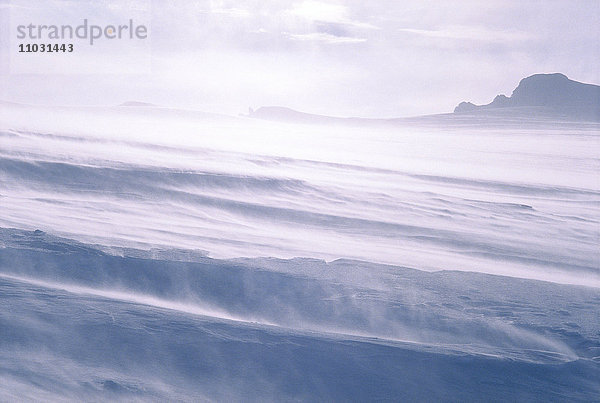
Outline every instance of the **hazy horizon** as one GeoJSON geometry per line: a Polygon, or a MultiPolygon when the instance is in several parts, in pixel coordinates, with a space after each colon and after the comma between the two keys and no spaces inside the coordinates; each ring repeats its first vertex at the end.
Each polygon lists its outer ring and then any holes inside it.
{"type": "Polygon", "coordinates": [[[561,72],[576,81],[600,84],[600,50],[598,46],[600,3],[582,1],[564,2],[451,2],[363,3],[356,1],[307,1],[259,2],[191,1],[174,5],[158,1],[136,1],[124,3],[58,0],[25,2],[1,0],[0,5],[0,99],[13,102],[47,105],[116,105],[128,101],[146,102],[164,106],[236,115],[261,106],[279,105],[310,113],[339,116],[380,117],[398,117],[451,112],[460,101],[487,104],[498,94],[510,95],[521,79],[533,74],[561,72]],[[25,8],[32,23],[45,24],[67,21],[74,24],[86,18],[96,21],[121,21],[130,18],[149,22],[149,38],[139,50],[139,58],[114,57],[111,46],[79,47],[80,55],[72,58],[64,74],[64,58],[46,57],[38,63],[44,74],[12,74],[9,51],[14,34],[11,23],[25,8]],[[101,64],[100,70],[114,73],[104,74],[94,70],[92,64],[101,64]],[[69,14],[62,12],[68,6],[69,14]]]}

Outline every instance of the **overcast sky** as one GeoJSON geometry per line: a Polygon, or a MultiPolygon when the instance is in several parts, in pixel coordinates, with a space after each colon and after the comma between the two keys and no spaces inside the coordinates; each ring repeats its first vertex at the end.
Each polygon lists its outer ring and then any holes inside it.
{"type": "Polygon", "coordinates": [[[246,112],[249,106],[282,105],[309,112],[345,116],[386,117],[450,112],[462,99],[487,104],[498,93],[510,94],[521,78],[539,72],[561,72],[578,81],[600,84],[600,0],[529,1],[364,1],[303,0],[203,1],[0,1],[1,40],[0,98],[16,102],[71,105],[112,105],[131,100],[232,114],[246,112]],[[132,18],[149,25],[149,37],[127,55],[119,55],[112,43],[101,43],[92,47],[81,45],[69,59],[60,54],[31,60],[37,74],[24,74],[11,63],[11,55],[18,43],[13,23],[26,19],[38,24],[78,23],[84,18],[101,23],[120,23],[132,18]]]}

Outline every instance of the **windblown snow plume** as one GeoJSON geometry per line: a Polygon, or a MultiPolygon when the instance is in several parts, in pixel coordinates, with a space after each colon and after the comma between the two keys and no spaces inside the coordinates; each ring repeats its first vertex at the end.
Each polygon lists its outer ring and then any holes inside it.
{"type": "Polygon", "coordinates": [[[491,396],[522,400],[595,400],[600,394],[600,239],[599,124],[546,121],[493,123],[449,117],[388,123],[289,123],[220,116],[146,106],[111,108],[48,108],[2,104],[0,126],[0,400],[253,400],[359,400],[486,400],[491,396]]]}

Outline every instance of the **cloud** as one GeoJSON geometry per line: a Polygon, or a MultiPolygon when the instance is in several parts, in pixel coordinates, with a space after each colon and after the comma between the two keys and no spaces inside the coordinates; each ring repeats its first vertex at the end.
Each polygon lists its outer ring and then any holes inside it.
{"type": "Polygon", "coordinates": [[[294,6],[289,13],[314,21],[319,20],[319,21],[340,22],[346,18],[347,12],[347,8],[340,5],[309,0],[294,6]]]}
{"type": "Polygon", "coordinates": [[[314,41],[327,43],[332,44],[355,43],[359,43],[366,42],[366,38],[360,38],[344,36],[338,36],[327,33],[321,32],[313,32],[315,33],[301,34],[289,34],[289,37],[294,40],[305,41],[314,41]]]}
{"type": "Polygon", "coordinates": [[[378,28],[368,23],[355,20],[350,17],[350,11],[347,6],[335,3],[311,0],[307,0],[300,3],[295,4],[283,12],[284,19],[289,22],[288,30],[282,32],[285,38],[300,42],[307,42],[327,44],[343,44],[362,43],[367,41],[363,31],[365,29],[371,30],[378,28]]]}
{"type": "Polygon", "coordinates": [[[406,28],[400,28],[399,31],[417,35],[425,37],[455,40],[466,40],[498,43],[522,41],[525,41],[533,38],[531,34],[515,30],[493,30],[479,26],[453,25],[455,26],[448,26],[437,30],[406,28]]]}
{"type": "Polygon", "coordinates": [[[15,9],[22,9],[33,10],[40,9],[40,7],[29,6],[21,4],[17,4],[13,2],[11,3],[0,3],[0,9],[6,9],[10,11],[10,10],[15,9]]]}
{"type": "Polygon", "coordinates": [[[247,18],[251,16],[251,13],[247,10],[239,8],[212,8],[209,13],[216,14],[225,15],[233,17],[243,18],[247,18]]]}
{"type": "Polygon", "coordinates": [[[311,22],[318,23],[342,24],[358,28],[369,29],[377,29],[379,28],[371,24],[354,20],[349,17],[348,8],[342,5],[322,2],[320,1],[308,0],[298,4],[294,5],[288,12],[289,15],[296,16],[311,22]]]}
{"type": "MultiPolygon", "coordinates": [[[[0,10],[0,86],[3,98],[17,102],[85,104],[118,103],[134,98],[154,102],[236,114],[250,105],[281,104],[309,111],[341,115],[382,116],[414,115],[452,110],[459,101],[467,99],[477,103],[488,103],[496,93],[512,91],[520,78],[542,71],[560,71],[579,81],[598,83],[600,79],[598,39],[600,7],[590,7],[587,0],[569,2],[568,8],[560,2],[513,2],[494,0],[484,2],[423,0],[403,2],[384,2],[353,0],[192,0],[183,2],[153,2],[149,13],[152,21],[150,38],[151,74],[135,78],[132,74],[99,80],[74,80],[70,77],[9,75],[10,23],[7,18],[20,12],[14,9],[0,10]]],[[[112,12],[104,5],[120,1],[73,0],[65,9],[63,0],[0,0],[1,8],[18,4],[43,8],[22,14],[41,23],[93,16],[95,20],[128,20],[132,15],[125,6],[122,13],[112,12]]],[[[50,74],[57,73],[59,63],[79,68],[62,57],[39,65],[50,74]]],[[[113,64],[134,67],[142,62],[132,56],[132,60],[104,58],[113,64]]],[[[91,66],[103,62],[78,52],[80,59],[91,66]]],[[[99,48],[94,47],[94,56],[99,58],[99,48]]]]}

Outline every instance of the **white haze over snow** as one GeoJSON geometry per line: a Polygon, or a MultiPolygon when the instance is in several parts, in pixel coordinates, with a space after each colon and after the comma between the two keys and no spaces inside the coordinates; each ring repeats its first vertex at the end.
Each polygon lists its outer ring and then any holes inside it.
{"type": "Polygon", "coordinates": [[[156,108],[38,108],[3,106],[1,142],[1,227],[38,229],[92,243],[121,246],[199,249],[216,258],[271,256],[285,258],[300,256],[325,259],[350,258],[429,270],[461,270],[599,287],[599,141],[597,124],[505,124],[497,126],[482,123],[445,127],[435,123],[351,126],[300,125],[215,116],[156,108]]]}

